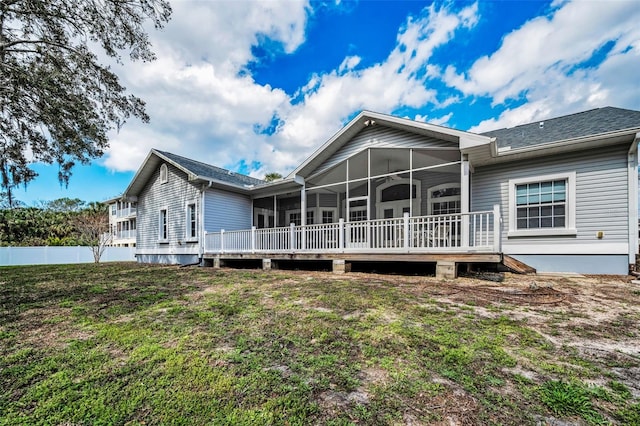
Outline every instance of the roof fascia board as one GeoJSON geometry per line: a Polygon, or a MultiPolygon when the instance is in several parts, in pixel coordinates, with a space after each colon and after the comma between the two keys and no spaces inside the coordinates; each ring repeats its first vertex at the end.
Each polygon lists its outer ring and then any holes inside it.
{"type": "Polygon", "coordinates": [[[348,124],[344,126],[337,132],[328,140],[323,144],[315,151],[302,163],[287,176],[287,178],[292,177],[296,175],[321,154],[324,152],[337,141],[341,138],[340,137],[358,123],[360,119],[366,115],[366,111],[361,111],[356,117],[351,120],[348,124]]]}
{"type": "MultiPolygon", "coordinates": [[[[634,136],[640,128],[630,129],[599,134],[595,135],[591,135],[584,137],[568,139],[541,144],[533,146],[499,151],[497,146],[492,151],[492,156],[495,152],[495,157],[507,157],[518,154],[537,153],[541,151],[553,149],[559,149],[565,151],[570,151],[576,149],[581,149],[595,142],[601,142],[602,140],[611,139],[611,143],[617,143],[618,139],[622,140],[626,136],[634,136]]],[[[491,144],[496,144],[495,139],[491,144]]]]}
{"type": "Polygon", "coordinates": [[[123,198],[129,198],[129,192],[140,177],[145,167],[153,155],[158,155],[153,148],[147,155],[141,166],[137,169],[136,173],[126,189],[125,190],[122,195],[123,198]]]}
{"type": "Polygon", "coordinates": [[[229,189],[231,189],[245,193],[248,193],[254,188],[249,186],[238,185],[231,183],[208,177],[202,176],[198,176],[190,175],[188,180],[193,183],[197,182],[201,182],[209,184],[209,186],[223,187],[229,189]]]}
{"type": "Polygon", "coordinates": [[[252,188],[251,193],[252,198],[259,198],[280,195],[288,193],[294,191],[298,191],[303,186],[292,179],[284,179],[284,180],[252,188]]]}

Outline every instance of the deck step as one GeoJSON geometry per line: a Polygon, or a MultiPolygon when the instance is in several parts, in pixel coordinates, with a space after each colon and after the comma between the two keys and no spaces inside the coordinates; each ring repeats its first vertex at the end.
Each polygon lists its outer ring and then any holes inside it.
{"type": "Polygon", "coordinates": [[[536,273],[536,269],[508,255],[504,254],[502,263],[506,267],[512,272],[522,274],[527,274],[536,273]]]}

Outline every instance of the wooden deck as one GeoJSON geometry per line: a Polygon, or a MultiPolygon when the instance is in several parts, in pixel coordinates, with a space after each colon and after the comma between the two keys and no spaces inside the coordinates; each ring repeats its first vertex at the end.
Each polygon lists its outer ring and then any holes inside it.
{"type": "Polygon", "coordinates": [[[316,262],[331,262],[333,273],[343,273],[351,271],[351,266],[354,262],[371,263],[393,263],[410,262],[431,263],[435,264],[435,273],[437,278],[453,278],[457,277],[458,264],[488,263],[499,264],[503,262],[503,255],[499,253],[444,253],[404,254],[396,253],[392,254],[386,253],[274,253],[228,253],[220,254],[211,253],[203,255],[204,265],[218,268],[230,261],[260,261],[264,270],[277,269],[279,262],[316,262]]]}
{"type": "Polygon", "coordinates": [[[273,261],[332,261],[334,272],[347,272],[350,262],[415,262],[436,263],[436,275],[445,277],[456,276],[457,263],[502,263],[500,240],[500,216],[498,206],[491,211],[431,216],[408,217],[350,222],[341,220],[337,223],[305,225],[284,227],[213,232],[205,234],[204,261],[218,267],[225,261],[262,260],[264,269],[270,269],[273,261]]]}

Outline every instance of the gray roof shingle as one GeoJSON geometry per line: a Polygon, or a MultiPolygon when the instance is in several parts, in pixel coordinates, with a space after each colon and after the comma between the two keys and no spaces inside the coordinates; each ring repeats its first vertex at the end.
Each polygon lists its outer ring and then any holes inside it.
{"type": "Polygon", "coordinates": [[[532,123],[482,133],[482,135],[494,137],[499,148],[508,147],[515,149],[557,141],[577,138],[629,129],[640,129],[640,111],[631,110],[612,107],[603,107],[560,117],[537,121],[532,123]]]}
{"type": "Polygon", "coordinates": [[[194,175],[239,186],[251,186],[263,184],[263,180],[257,179],[252,177],[237,173],[218,167],[187,158],[171,153],[163,151],[155,150],[158,153],[179,165],[194,175]]]}

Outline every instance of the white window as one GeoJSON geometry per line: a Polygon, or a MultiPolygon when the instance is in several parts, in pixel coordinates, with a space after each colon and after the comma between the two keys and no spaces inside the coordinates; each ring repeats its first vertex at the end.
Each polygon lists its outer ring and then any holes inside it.
{"type": "Polygon", "coordinates": [[[456,182],[452,182],[429,188],[428,193],[428,202],[429,214],[434,215],[456,214],[461,212],[461,193],[460,184],[456,182]]]}
{"type": "Polygon", "coordinates": [[[335,210],[334,209],[328,210],[322,209],[324,210],[321,210],[322,219],[322,223],[325,224],[334,223],[335,214],[335,210]]]}
{"type": "Polygon", "coordinates": [[[548,175],[522,179],[509,180],[509,236],[566,235],[572,235],[576,233],[575,226],[575,173],[548,175]]]}
{"type": "MultiPolygon", "coordinates": [[[[286,217],[288,220],[287,225],[292,223],[296,226],[301,226],[301,210],[296,209],[294,210],[286,210],[286,217]]],[[[306,225],[310,225],[315,223],[315,208],[308,208],[306,214],[306,225]]]]}
{"type": "Polygon", "coordinates": [[[168,180],[168,169],[166,164],[162,164],[160,168],[160,172],[159,173],[160,177],[159,177],[161,185],[167,182],[168,180]]]}
{"type": "Polygon", "coordinates": [[[296,226],[300,226],[301,224],[301,215],[300,211],[296,211],[298,212],[289,212],[288,215],[289,220],[288,222],[289,224],[293,223],[296,226]]]}
{"type": "Polygon", "coordinates": [[[161,208],[159,214],[159,231],[158,238],[160,242],[168,242],[168,212],[167,208],[161,208]]]}
{"type": "Polygon", "coordinates": [[[186,209],[186,239],[191,240],[197,239],[197,218],[196,203],[188,203],[186,209]]]}
{"type": "Polygon", "coordinates": [[[413,215],[418,217],[421,213],[420,209],[421,201],[421,182],[414,179],[410,185],[410,179],[400,179],[387,182],[380,185],[376,188],[376,218],[381,219],[398,218],[403,217],[404,213],[410,213],[413,208],[413,215]],[[409,205],[412,201],[413,205],[409,205]]]}

